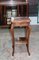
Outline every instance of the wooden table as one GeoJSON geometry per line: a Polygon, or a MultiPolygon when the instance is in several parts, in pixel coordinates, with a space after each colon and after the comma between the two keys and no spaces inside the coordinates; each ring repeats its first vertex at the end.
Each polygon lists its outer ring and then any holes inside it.
{"type": "Polygon", "coordinates": [[[27,49],[28,54],[30,55],[29,48],[29,39],[31,28],[30,23],[30,19],[28,18],[25,19],[15,20],[11,23],[10,33],[11,31],[12,43],[12,47],[13,49],[12,56],[14,56],[14,49],[15,45],[14,42],[15,44],[14,37],[14,27],[25,27],[26,31],[25,32],[25,37],[23,37],[25,38],[21,37],[19,42],[21,43],[21,39],[24,39],[23,43],[25,41],[27,49]]]}

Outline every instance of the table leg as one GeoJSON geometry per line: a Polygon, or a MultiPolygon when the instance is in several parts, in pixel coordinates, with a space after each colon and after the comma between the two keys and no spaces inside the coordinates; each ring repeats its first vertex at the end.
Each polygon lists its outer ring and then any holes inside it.
{"type": "Polygon", "coordinates": [[[13,49],[12,56],[14,56],[14,26],[15,25],[11,24],[11,29],[10,29],[12,40],[12,47],[13,49]]]}
{"type": "Polygon", "coordinates": [[[31,31],[30,27],[27,27],[26,30],[26,38],[27,42],[26,47],[27,47],[27,51],[30,57],[29,46],[29,41],[30,31],[31,31]]]}

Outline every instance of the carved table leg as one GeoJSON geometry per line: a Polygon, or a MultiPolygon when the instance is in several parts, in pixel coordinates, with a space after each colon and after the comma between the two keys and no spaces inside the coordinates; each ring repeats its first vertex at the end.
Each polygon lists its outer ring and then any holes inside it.
{"type": "Polygon", "coordinates": [[[12,40],[12,47],[13,49],[12,56],[14,56],[14,26],[15,25],[11,24],[11,29],[10,29],[12,40]]]}
{"type": "Polygon", "coordinates": [[[26,37],[27,45],[26,43],[27,51],[30,57],[29,46],[29,40],[30,32],[31,30],[29,26],[26,28],[26,37]]]}

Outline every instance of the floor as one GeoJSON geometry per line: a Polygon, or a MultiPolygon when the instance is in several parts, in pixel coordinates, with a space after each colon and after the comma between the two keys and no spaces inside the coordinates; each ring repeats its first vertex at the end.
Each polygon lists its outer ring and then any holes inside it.
{"type": "MultiPolygon", "coordinates": [[[[20,44],[22,45],[18,44],[15,44],[15,53],[13,58],[12,54],[12,50],[11,37],[9,30],[10,29],[0,29],[0,60],[39,60],[39,31],[35,31],[31,32],[30,38],[30,42],[29,46],[31,55],[29,56],[27,52],[27,50],[25,44],[20,44]]],[[[21,32],[20,31],[20,30],[15,29],[15,34],[14,34],[16,39],[18,37],[21,35],[22,36],[24,36],[25,33],[23,31],[25,31],[21,29],[21,32]],[[17,35],[17,31],[19,34],[19,35],[17,35]],[[22,32],[22,35],[21,33],[22,32]]]]}

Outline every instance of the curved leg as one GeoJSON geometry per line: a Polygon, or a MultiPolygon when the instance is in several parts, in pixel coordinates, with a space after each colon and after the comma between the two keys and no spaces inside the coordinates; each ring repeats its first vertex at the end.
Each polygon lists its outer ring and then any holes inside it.
{"type": "Polygon", "coordinates": [[[13,51],[12,52],[12,56],[14,56],[14,26],[15,25],[11,24],[11,29],[10,29],[12,40],[12,45],[13,51]]]}
{"type": "Polygon", "coordinates": [[[26,37],[27,45],[26,43],[27,51],[30,57],[29,46],[29,40],[30,32],[31,30],[29,26],[26,28],[26,37]]]}

